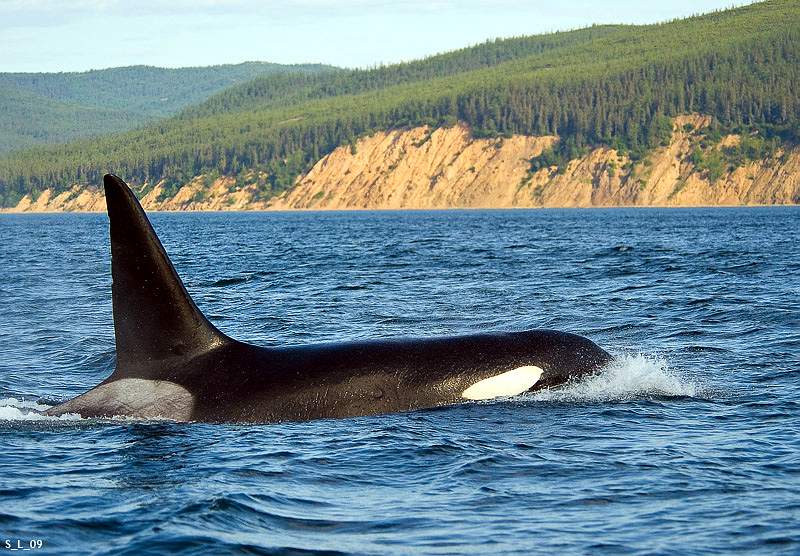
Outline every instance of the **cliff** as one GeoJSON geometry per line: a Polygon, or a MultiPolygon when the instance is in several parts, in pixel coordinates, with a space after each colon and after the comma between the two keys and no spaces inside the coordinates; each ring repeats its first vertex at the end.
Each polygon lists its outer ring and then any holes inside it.
{"type": "MultiPolygon", "coordinates": [[[[792,204],[800,203],[800,149],[795,149],[727,171],[713,182],[691,162],[691,155],[700,140],[699,133],[710,124],[710,118],[697,115],[676,117],[670,144],[656,149],[645,159],[636,163],[610,148],[596,148],[580,158],[569,161],[560,173],[554,166],[529,173],[530,161],[556,142],[556,137],[532,137],[516,136],[506,139],[471,139],[467,129],[460,127],[430,131],[426,128],[382,133],[358,141],[353,155],[349,147],[340,148],[321,160],[287,192],[271,202],[273,208],[335,209],[354,208],[548,207],[753,205],[792,204]]],[[[729,136],[712,148],[721,149],[737,143],[737,136],[729,136]]]]}
{"type": "MultiPolygon", "coordinates": [[[[172,192],[164,182],[141,188],[142,205],[149,210],[361,209],[552,207],[761,205],[800,203],[800,149],[779,150],[757,160],[745,161],[737,167],[727,166],[712,180],[709,171],[698,168],[692,156],[702,145],[707,153],[737,145],[741,138],[732,135],[709,147],[702,132],[710,123],[710,117],[696,115],[676,117],[670,141],[638,162],[608,147],[597,148],[561,166],[531,171],[531,160],[559,141],[556,137],[515,136],[499,139],[474,139],[465,126],[431,130],[427,127],[381,132],[359,140],[354,146],[343,146],[318,161],[291,189],[276,198],[264,199],[260,197],[255,173],[238,182],[229,176],[215,179],[200,176],[172,192]]],[[[12,211],[92,211],[105,210],[101,190],[79,185],[54,197],[48,189],[35,199],[24,197],[12,211]]]]}

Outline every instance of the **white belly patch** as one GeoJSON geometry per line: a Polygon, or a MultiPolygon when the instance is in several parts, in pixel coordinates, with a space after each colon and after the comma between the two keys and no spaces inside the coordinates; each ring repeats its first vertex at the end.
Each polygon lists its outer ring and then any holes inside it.
{"type": "Polygon", "coordinates": [[[500,397],[506,397],[518,395],[530,389],[541,377],[543,370],[535,366],[523,366],[480,381],[467,388],[462,394],[463,398],[471,400],[485,400],[500,397]]]}

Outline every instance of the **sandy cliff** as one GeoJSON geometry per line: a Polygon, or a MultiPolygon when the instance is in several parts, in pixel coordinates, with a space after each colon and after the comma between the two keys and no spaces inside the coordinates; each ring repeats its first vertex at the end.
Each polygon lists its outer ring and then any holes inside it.
{"type": "MultiPolygon", "coordinates": [[[[357,142],[354,155],[349,147],[340,148],[321,160],[289,191],[271,202],[271,207],[331,209],[354,208],[532,207],[661,206],[788,204],[800,202],[800,151],[796,150],[768,160],[753,162],[725,174],[713,183],[693,166],[690,157],[697,132],[711,123],[708,117],[696,115],[676,118],[670,145],[655,149],[646,160],[633,164],[628,157],[608,148],[596,148],[581,158],[570,161],[561,174],[554,168],[544,168],[530,175],[530,160],[556,141],[555,137],[531,137],[515,136],[508,139],[472,139],[466,127],[439,129],[430,134],[426,128],[380,133],[357,142]]],[[[735,143],[736,137],[727,137],[717,148],[735,143]]]]}
{"type": "MultiPolygon", "coordinates": [[[[250,184],[238,189],[235,178],[223,177],[210,181],[200,176],[179,188],[175,193],[169,194],[165,182],[160,182],[151,187],[147,184],[137,192],[144,208],[148,210],[179,211],[203,210],[207,211],[228,210],[258,210],[267,208],[266,202],[258,200],[257,186],[250,184]]],[[[106,211],[103,191],[95,187],[76,185],[54,197],[50,190],[46,190],[34,200],[26,195],[11,212],[53,212],[72,211],[81,212],[106,211]]]]}
{"type": "Polygon", "coordinates": [[[432,131],[426,128],[380,133],[357,142],[354,155],[349,147],[339,148],[321,160],[286,194],[273,201],[272,206],[283,208],[421,208],[526,206],[525,193],[519,186],[528,174],[531,159],[556,142],[557,138],[516,136],[507,139],[473,140],[465,126],[432,131]]]}
{"type": "MultiPolygon", "coordinates": [[[[433,130],[425,127],[383,132],[358,140],[354,148],[343,146],[318,161],[306,175],[299,177],[294,187],[277,198],[262,200],[253,175],[239,182],[225,177],[213,180],[200,176],[172,192],[162,183],[142,187],[142,204],[149,210],[365,209],[499,207],[677,206],[791,204],[800,203],[800,149],[795,149],[724,172],[713,183],[691,163],[691,154],[698,142],[698,134],[711,122],[707,116],[689,115],[676,118],[670,144],[656,149],[644,160],[633,163],[628,157],[609,148],[597,148],[565,165],[560,173],[554,166],[530,173],[530,161],[559,140],[555,137],[514,136],[502,139],[474,139],[463,125],[433,130]]],[[[48,189],[35,199],[24,197],[14,211],[104,211],[102,191],[78,185],[56,196],[48,189]]],[[[738,136],[727,136],[715,149],[737,144],[738,136]]]]}

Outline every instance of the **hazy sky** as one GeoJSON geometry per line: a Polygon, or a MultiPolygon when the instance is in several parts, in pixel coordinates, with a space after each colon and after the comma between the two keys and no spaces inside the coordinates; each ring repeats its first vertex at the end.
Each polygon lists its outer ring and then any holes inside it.
{"type": "Polygon", "coordinates": [[[232,63],[253,60],[287,63],[320,62],[343,66],[364,66],[412,59],[498,37],[531,34],[586,26],[595,23],[632,23],[655,22],[750,2],[726,0],[612,0],[591,2],[579,0],[175,0],[0,0],[0,71],[70,71],[138,64],[172,67],[232,63]]]}

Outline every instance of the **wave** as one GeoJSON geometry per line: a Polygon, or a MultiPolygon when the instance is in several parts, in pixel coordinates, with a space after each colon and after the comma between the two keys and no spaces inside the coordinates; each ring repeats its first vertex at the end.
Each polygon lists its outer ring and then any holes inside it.
{"type": "Polygon", "coordinates": [[[140,418],[120,415],[98,418],[85,418],[76,413],[68,413],[57,416],[45,415],[44,412],[54,406],[29,400],[13,398],[0,398],[0,422],[5,421],[74,421],[117,422],[174,422],[174,420],[163,417],[156,417],[140,418]]]}
{"type": "Polygon", "coordinates": [[[58,416],[54,416],[44,415],[43,412],[53,406],[41,404],[35,401],[13,398],[0,398],[0,421],[74,421],[83,419],[77,414],[66,414],[58,416]]]}
{"type": "Polygon", "coordinates": [[[526,398],[538,401],[581,402],[622,401],[656,397],[696,397],[703,392],[699,384],[684,377],[670,368],[664,358],[642,354],[620,356],[601,373],[554,389],[542,390],[526,396],[526,398]]]}

